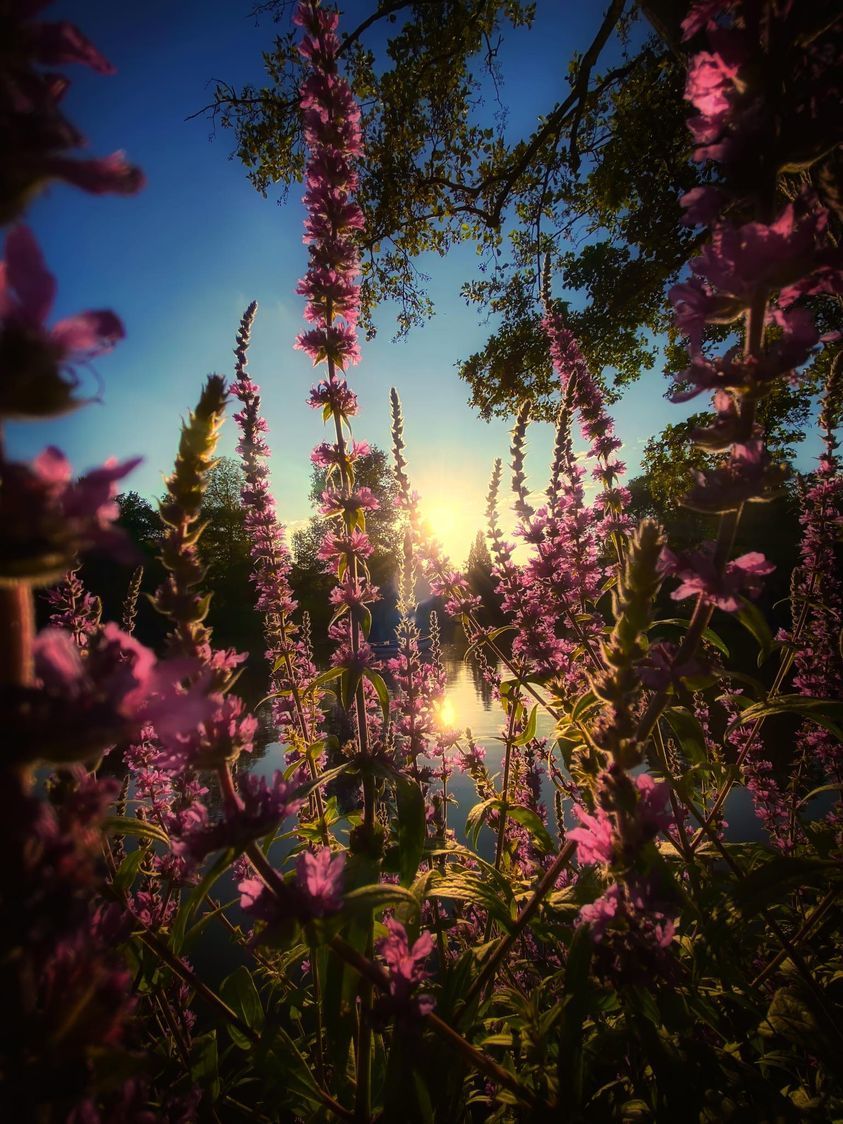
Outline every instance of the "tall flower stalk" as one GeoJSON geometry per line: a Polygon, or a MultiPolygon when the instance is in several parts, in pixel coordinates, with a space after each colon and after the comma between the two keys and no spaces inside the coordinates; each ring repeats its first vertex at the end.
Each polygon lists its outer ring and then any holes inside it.
{"type": "Polygon", "coordinates": [[[254,301],[244,312],[237,337],[235,378],[231,390],[243,406],[234,416],[241,434],[238,446],[244,473],[244,484],[241,492],[254,569],[252,577],[257,593],[257,608],[263,614],[267,657],[272,669],[273,713],[278,729],[291,739],[304,757],[316,739],[321,719],[317,694],[305,692],[316,673],[307,647],[301,639],[294,617],[298,607],[289,582],[291,562],[283,525],[279,521],[270,487],[268,466],[269,448],[266,440],[267,424],[261,413],[260,387],[250,378],[247,369],[247,350],[257,305],[254,301]]]}
{"type": "MultiPolygon", "coordinates": [[[[357,411],[357,402],[343,375],[347,368],[360,360],[356,329],[359,307],[359,253],[356,237],[364,222],[362,212],[353,199],[358,180],[354,162],[362,153],[360,110],[347,83],[337,71],[338,16],[314,2],[301,2],[293,19],[304,32],[298,48],[307,66],[299,94],[307,153],[305,203],[307,214],[304,239],[309,251],[308,271],[296,290],[308,299],[304,316],[314,326],[299,336],[296,345],[326,370],[325,377],[311,392],[310,403],[333,427],[334,443],[317,449],[318,462],[327,468],[327,488],[323,496],[322,513],[339,527],[330,530],[324,552],[334,565],[338,583],[332,599],[336,609],[331,630],[339,645],[333,656],[334,667],[342,668],[342,700],[347,710],[354,710],[359,751],[364,758],[371,752],[364,673],[372,667],[373,657],[367,639],[371,617],[368,607],[378,595],[370,581],[366,561],[372,550],[366,534],[366,513],[378,504],[368,489],[356,486],[354,464],[361,448],[345,439],[350,419],[357,411]]],[[[371,834],[375,824],[375,790],[372,776],[364,773],[364,829],[371,834]]]]}

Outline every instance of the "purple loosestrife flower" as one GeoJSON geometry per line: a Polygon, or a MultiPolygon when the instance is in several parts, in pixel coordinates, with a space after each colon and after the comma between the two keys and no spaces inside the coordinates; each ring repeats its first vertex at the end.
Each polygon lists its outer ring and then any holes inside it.
{"type": "Polygon", "coordinates": [[[745,592],[753,598],[760,593],[762,586],[761,579],[771,573],[776,567],[759,552],[750,552],[727,563],[722,572],[714,565],[715,544],[711,541],[703,543],[694,553],[676,554],[667,547],[663,549],[660,564],[663,573],[678,577],[682,584],[670,594],[673,600],[682,600],[691,596],[701,597],[704,603],[710,604],[728,612],[734,612],[741,608],[740,593],[745,592]]]}
{"type": "Polygon", "coordinates": [[[790,803],[775,775],[772,763],[765,755],[765,749],[762,737],[750,724],[738,724],[743,690],[737,689],[721,697],[720,701],[725,712],[727,723],[731,728],[728,735],[728,744],[733,754],[743,758],[741,766],[744,783],[751,796],[755,813],[767,832],[771,844],[779,850],[788,851],[792,849],[793,841],[789,836],[790,803]]]}
{"type": "Polygon", "coordinates": [[[306,190],[304,201],[308,211],[304,239],[308,245],[310,261],[308,271],[296,290],[308,300],[305,315],[315,326],[298,337],[297,346],[310,355],[315,363],[329,361],[329,383],[334,383],[333,368],[343,370],[360,359],[355,328],[359,311],[359,253],[355,235],[364,225],[363,215],[352,197],[358,183],[353,161],[362,154],[360,111],[346,82],[337,72],[336,55],[339,45],[336,30],[339,17],[311,0],[303,0],[296,9],[293,21],[305,30],[298,50],[311,66],[300,91],[305,139],[309,152],[306,168],[306,190]]]}
{"type": "MultiPolygon", "coordinates": [[[[327,468],[328,485],[322,497],[322,514],[341,523],[331,551],[339,581],[348,575],[346,587],[334,596],[341,610],[329,627],[329,636],[339,644],[332,657],[332,666],[345,668],[344,683],[357,685],[343,696],[346,711],[354,705],[358,746],[362,754],[368,753],[379,723],[375,689],[370,682],[359,682],[361,672],[373,666],[373,653],[366,642],[369,614],[362,607],[377,595],[358,550],[343,554],[342,547],[356,529],[365,533],[367,511],[377,509],[377,500],[367,487],[356,487],[353,464],[365,447],[346,442],[344,427],[357,409],[357,399],[338,374],[360,358],[355,331],[360,308],[358,232],[364,227],[363,215],[353,196],[357,186],[356,160],[362,153],[361,114],[348,83],[337,73],[338,16],[311,0],[301,0],[293,18],[304,32],[298,49],[308,65],[299,92],[307,155],[305,205],[307,209],[304,240],[308,247],[308,269],[296,290],[307,299],[304,317],[315,326],[298,337],[297,345],[317,363],[327,363],[327,376],[310,393],[310,406],[321,410],[324,422],[332,422],[336,436],[333,445],[320,444],[314,452],[314,462],[327,468]]],[[[375,804],[372,784],[364,778],[364,807],[367,830],[371,827],[375,804]]]]}
{"type": "Polygon", "coordinates": [[[45,325],[57,293],[55,277],[47,270],[35,237],[26,226],[17,226],[6,236],[5,259],[0,265],[0,416],[17,420],[59,414],[83,404],[72,395],[79,383],[75,367],[111,350],[125,335],[122,323],[114,313],[104,310],[84,312],[61,320],[50,329],[45,325]]]}
{"type": "Polygon", "coordinates": [[[602,530],[604,537],[628,534],[631,523],[625,514],[630,502],[629,490],[619,483],[625,471],[625,466],[615,455],[623,443],[616,435],[613,422],[605,407],[602,390],[593,376],[573,334],[564,323],[561,312],[548,302],[542,323],[549,342],[552,361],[561,384],[563,397],[578,411],[582,434],[589,443],[591,455],[599,462],[593,473],[601,482],[602,489],[594,504],[602,513],[602,530]]]}
{"type": "Polygon", "coordinates": [[[648,986],[672,974],[673,962],[670,949],[675,933],[675,925],[666,906],[659,898],[649,879],[634,879],[614,883],[594,902],[581,908],[577,924],[589,926],[594,944],[595,956],[593,970],[598,978],[611,985],[641,984],[648,986]]]}
{"type": "Polygon", "coordinates": [[[412,995],[418,984],[430,976],[422,965],[432,955],[435,945],[434,936],[429,931],[423,931],[411,947],[403,924],[392,918],[388,918],[383,922],[389,934],[376,942],[376,950],[389,967],[389,985],[391,1002],[386,1005],[389,1013],[426,1015],[430,1013],[436,1004],[430,995],[412,995]]]}
{"type": "MultiPolygon", "coordinates": [[[[323,442],[314,448],[311,454],[311,462],[318,467],[329,469],[340,464],[343,460],[343,456],[334,444],[323,442]]],[[[352,464],[361,457],[365,457],[371,455],[371,446],[366,442],[352,441],[345,446],[344,455],[347,463],[352,464]]]]}
{"type": "Polygon", "coordinates": [[[403,416],[399,396],[393,387],[390,392],[392,421],[392,437],[396,479],[399,487],[399,504],[406,513],[424,574],[430,584],[432,593],[443,598],[446,612],[453,617],[461,617],[467,632],[471,631],[470,618],[480,606],[482,600],[473,593],[464,575],[452,569],[451,563],[439,544],[431,534],[421,514],[418,493],[412,490],[407,472],[407,462],[404,456],[403,416]]]}
{"type": "MultiPolygon", "coordinates": [[[[777,378],[792,377],[819,340],[809,309],[794,303],[807,295],[838,292],[843,282],[841,254],[828,237],[828,213],[811,190],[805,189],[777,214],[771,208],[777,168],[808,169],[822,153],[831,125],[824,99],[839,96],[839,47],[830,28],[821,24],[805,35],[795,5],[753,5],[696,3],[683,24],[685,38],[705,34],[708,50],[700,48],[690,60],[685,96],[698,112],[688,123],[697,146],[695,159],[719,162],[720,183],[695,189],[685,197],[689,222],[712,222],[711,236],[691,263],[691,277],[670,290],[678,325],[689,339],[692,362],[679,379],[672,397],[683,401],[704,390],[715,390],[716,424],[693,435],[693,440],[707,450],[726,450],[727,456],[715,470],[701,474],[685,502],[694,509],[715,515],[739,511],[743,503],[766,499],[784,477],[781,468],[770,464],[755,417],[757,401],[775,388],[777,378]],[[735,348],[713,360],[701,354],[707,324],[730,324],[742,318],[746,321],[746,337],[741,356],[735,348]],[[718,212],[726,203],[736,221],[723,221],[718,212]],[[765,328],[777,328],[765,338],[765,328]]],[[[729,602],[729,594],[714,588],[721,580],[702,556],[698,592],[729,602]]]]}
{"type": "MultiPolygon", "coordinates": [[[[834,380],[840,377],[840,359],[838,355],[826,395],[821,420],[826,428],[824,453],[820,456],[818,469],[802,490],[800,521],[803,531],[800,547],[800,562],[792,577],[792,596],[793,628],[780,637],[794,645],[796,673],[793,682],[800,694],[809,697],[835,699],[843,697],[843,658],[839,643],[843,621],[843,582],[839,565],[838,542],[843,512],[843,478],[835,451],[837,443],[833,432],[837,423],[834,380]]],[[[816,785],[843,782],[843,746],[830,732],[805,721],[797,732],[793,772],[797,778],[800,773],[816,785]]],[[[841,831],[841,805],[839,801],[828,817],[841,831]]],[[[791,826],[796,827],[795,816],[791,816],[791,826]]]]}
{"type": "Polygon", "coordinates": [[[185,813],[170,815],[166,825],[174,839],[173,851],[191,863],[197,863],[212,851],[228,847],[241,848],[253,840],[274,832],[282,821],[297,812],[304,802],[295,795],[295,786],[285,780],[280,772],[276,771],[271,781],[250,773],[241,773],[238,779],[238,801],[236,806],[227,808],[225,818],[211,824],[207,808],[197,800],[185,813]]]}
{"type": "Polygon", "coordinates": [[[297,860],[295,878],[284,882],[270,892],[262,882],[250,874],[238,883],[241,908],[266,925],[253,939],[256,942],[272,940],[277,932],[284,932],[292,923],[306,924],[316,919],[329,916],[342,908],[345,852],[332,853],[329,848],[325,847],[316,852],[304,851],[297,860]]]}
{"type": "Polygon", "coordinates": [[[193,728],[167,739],[156,760],[157,767],[167,771],[176,772],[194,768],[214,768],[225,762],[236,761],[241,753],[251,753],[258,724],[254,716],[245,712],[245,706],[240,698],[232,694],[223,695],[214,694],[207,696],[207,708],[211,712],[193,728]]]}
{"type": "Polygon", "coordinates": [[[707,668],[705,662],[697,657],[693,657],[681,663],[677,662],[679,648],[675,644],[660,641],[650,645],[644,658],[639,664],[637,670],[639,678],[645,687],[655,691],[662,690],[671,692],[679,688],[683,679],[700,677],[706,674],[707,668]]]}
{"type": "MultiPolygon", "coordinates": [[[[113,952],[115,945],[128,935],[124,916],[118,907],[93,904],[102,884],[102,827],[120,786],[114,780],[97,780],[76,766],[63,772],[62,784],[53,787],[49,804],[24,791],[11,770],[6,773],[0,796],[0,842],[4,856],[0,878],[0,899],[4,906],[4,922],[0,936],[0,959],[4,965],[14,964],[30,982],[31,999],[22,1012],[24,1019],[2,1029],[0,1047],[4,1060],[4,1104],[14,1105],[24,1118],[31,1118],[28,1107],[51,1099],[54,1084],[32,1086],[33,1074],[59,1073],[79,1097],[91,1082],[90,1051],[117,1044],[133,1007],[130,976],[113,952]],[[39,1059],[31,1043],[50,1043],[49,1060],[39,1059]]],[[[4,985],[12,982],[4,970],[4,985]]]]}
{"type": "Polygon", "coordinates": [[[36,637],[34,654],[37,685],[19,689],[3,700],[6,727],[22,760],[41,759],[59,761],[93,758],[111,744],[134,737],[148,723],[153,723],[161,739],[175,739],[208,718],[212,705],[200,680],[188,691],[184,691],[180,682],[198,668],[191,660],[157,660],[153,653],[109,622],[88,645],[84,661],[70,634],[54,628],[45,629],[36,637]]]}
{"type": "Polygon", "coordinates": [[[270,685],[271,692],[277,693],[272,702],[273,716],[278,728],[285,736],[311,742],[318,732],[322,720],[318,693],[306,693],[307,684],[315,677],[316,671],[293,617],[298,607],[289,582],[291,563],[283,526],[278,518],[275,502],[270,490],[268,466],[269,448],[266,440],[267,424],[261,414],[260,388],[247,375],[247,351],[251,328],[257,306],[254,302],[242,317],[236,351],[236,376],[231,389],[243,406],[235,416],[241,435],[238,447],[244,470],[242,497],[246,514],[245,525],[250,540],[253,569],[252,579],[257,591],[257,609],[263,614],[267,658],[273,668],[270,685]]]}
{"type": "Polygon", "coordinates": [[[50,180],[59,179],[96,194],[107,193],[132,194],[144,184],[142,172],[128,164],[121,152],[108,157],[81,160],[69,154],[84,144],[84,139],[60,111],[60,102],[69,82],[53,68],[69,63],[81,63],[102,74],[114,74],[114,68],[74,26],[67,22],[45,22],[32,18],[45,4],[9,1],[0,15],[0,36],[4,53],[2,80],[0,84],[0,149],[5,155],[0,177],[0,224],[11,221],[50,180]]]}
{"type": "Polygon", "coordinates": [[[577,805],[574,810],[582,826],[567,832],[567,838],[577,843],[577,853],[581,863],[602,863],[609,866],[626,861],[660,832],[671,826],[673,819],[667,807],[669,786],[664,782],[657,782],[648,774],[641,774],[629,785],[622,781],[633,797],[632,808],[625,811],[621,829],[615,810],[598,804],[593,816],[577,805]]]}
{"type": "Polygon", "coordinates": [[[125,533],[113,524],[119,513],[115,498],[118,484],[139,462],[139,457],[123,463],[112,460],[73,481],[71,465],[62,452],[54,447],[49,447],[29,464],[0,462],[0,519],[4,528],[4,537],[0,552],[0,581],[25,581],[35,584],[48,584],[57,580],[75,564],[77,556],[94,548],[106,551],[121,561],[133,562],[136,555],[125,533]]]}
{"type": "Polygon", "coordinates": [[[102,605],[100,599],[88,593],[78,575],[78,567],[66,573],[64,580],[56,587],[47,591],[45,596],[51,607],[50,625],[70,633],[80,653],[84,653],[92,637],[95,636],[101,625],[102,605]]]}
{"type": "Polygon", "coordinates": [[[326,846],[315,852],[307,851],[300,855],[296,864],[296,886],[301,893],[309,914],[315,917],[321,917],[337,911],[342,907],[343,880],[346,856],[344,852],[332,853],[326,846]]]}
{"type": "Polygon", "coordinates": [[[586,508],[582,483],[583,471],[575,463],[570,438],[570,409],[565,406],[560,414],[548,496],[550,504],[535,511],[526,501],[523,466],[527,412],[523,407],[513,432],[512,449],[513,485],[518,497],[515,508],[522,517],[517,532],[530,548],[530,557],[519,569],[505,555],[493,505],[496,476],[489,497],[490,532],[504,592],[503,604],[518,629],[512,652],[531,661],[534,673],[556,677],[572,696],[581,694],[585,684],[583,662],[578,656],[584,646],[596,646],[602,631],[603,619],[587,610],[599,599],[606,572],[599,560],[598,534],[602,521],[600,510],[586,508]],[[565,635],[557,635],[560,624],[565,630],[565,635]]]}
{"type": "MultiPolygon", "coordinates": [[[[786,311],[799,297],[820,292],[839,292],[843,286],[843,272],[828,247],[827,229],[828,215],[811,194],[805,194],[795,203],[789,203],[773,223],[750,222],[738,227],[725,224],[718,225],[698,257],[691,260],[692,279],[676,286],[670,292],[678,327],[688,336],[693,355],[700,351],[705,323],[730,324],[749,309],[759,288],[780,290],[777,309],[786,311]]],[[[803,323],[781,318],[780,323],[786,343],[794,330],[804,331],[803,323]]]]}
{"type": "Polygon", "coordinates": [[[338,378],[333,380],[321,382],[311,389],[308,399],[308,404],[312,409],[321,409],[326,420],[333,415],[346,419],[356,415],[358,411],[358,403],[356,394],[350,389],[344,379],[338,378]]]}

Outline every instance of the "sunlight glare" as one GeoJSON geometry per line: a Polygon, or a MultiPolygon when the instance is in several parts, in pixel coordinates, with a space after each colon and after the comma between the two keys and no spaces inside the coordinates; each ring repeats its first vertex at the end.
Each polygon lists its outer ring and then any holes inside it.
{"type": "Polygon", "coordinates": [[[446,697],[437,708],[437,713],[439,722],[443,729],[455,729],[457,717],[455,709],[451,700],[446,697]]]}
{"type": "Polygon", "coordinates": [[[422,500],[421,509],[428,529],[432,538],[438,541],[453,563],[458,566],[463,564],[476,530],[468,520],[457,499],[422,500]]]}

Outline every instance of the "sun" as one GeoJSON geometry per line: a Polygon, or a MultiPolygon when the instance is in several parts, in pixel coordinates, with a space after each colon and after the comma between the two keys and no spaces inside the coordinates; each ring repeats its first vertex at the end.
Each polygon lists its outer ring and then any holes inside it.
{"type": "Polygon", "coordinates": [[[455,566],[460,567],[466,558],[472,542],[481,523],[477,515],[473,515],[470,510],[471,505],[468,497],[456,495],[448,498],[435,496],[423,499],[420,506],[423,518],[432,537],[440,543],[443,549],[455,566]]]}

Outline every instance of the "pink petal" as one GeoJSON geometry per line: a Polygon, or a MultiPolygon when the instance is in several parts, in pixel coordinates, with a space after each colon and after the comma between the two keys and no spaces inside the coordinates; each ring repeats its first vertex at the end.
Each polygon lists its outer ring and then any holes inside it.
{"type": "Polygon", "coordinates": [[[5,292],[4,300],[8,300],[8,291],[13,290],[17,297],[17,315],[35,325],[43,324],[53,303],[56,287],[55,278],[48,271],[36,239],[28,227],[21,225],[11,230],[6,239],[5,249],[6,253],[5,292]]]}
{"type": "Polygon", "coordinates": [[[36,474],[43,483],[56,485],[67,484],[71,480],[72,472],[70,463],[62,452],[54,446],[50,446],[34,460],[32,466],[36,474]]]}
{"type": "Polygon", "coordinates": [[[40,24],[35,30],[34,45],[39,62],[49,66],[73,62],[82,63],[103,74],[115,74],[116,70],[82,33],[73,25],[65,21],[40,24]]]}
{"type": "Polygon", "coordinates": [[[145,177],[141,171],[127,162],[122,152],[115,152],[111,156],[88,160],[76,160],[57,157],[43,160],[42,165],[47,175],[63,180],[93,194],[115,193],[120,194],[133,194],[145,185],[145,177]]]}
{"type": "Polygon", "coordinates": [[[69,634],[57,628],[47,628],[38,634],[34,646],[34,655],[37,675],[48,689],[71,691],[83,675],[83,667],[78,648],[69,634]]]}
{"type": "Polygon", "coordinates": [[[91,357],[109,351],[117,342],[125,337],[125,332],[122,322],[113,312],[106,310],[84,312],[62,320],[54,326],[50,334],[51,338],[66,355],[83,355],[91,357]]]}

